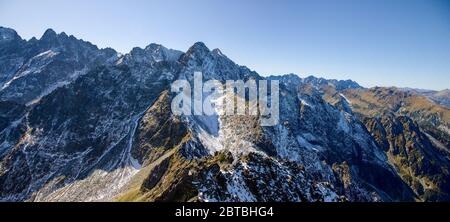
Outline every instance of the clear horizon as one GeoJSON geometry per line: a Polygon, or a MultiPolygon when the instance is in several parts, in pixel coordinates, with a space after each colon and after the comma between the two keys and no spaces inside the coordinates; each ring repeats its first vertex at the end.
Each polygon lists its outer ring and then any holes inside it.
{"type": "Polygon", "coordinates": [[[438,90],[449,89],[450,82],[450,3],[445,1],[408,1],[404,0],[390,1],[342,1],[338,4],[334,1],[280,1],[278,5],[273,1],[205,1],[201,0],[185,1],[144,1],[136,0],[131,2],[115,1],[91,1],[82,0],[71,3],[52,0],[44,0],[39,2],[18,0],[12,1],[0,0],[0,26],[14,28],[23,39],[38,38],[50,27],[58,33],[62,32],[90,42],[101,48],[110,47],[122,53],[127,53],[134,47],[144,47],[151,43],[157,43],[169,48],[185,51],[196,42],[202,41],[211,49],[218,48],[234,62],[246,66],[264,76],[294,73],[303,78],[310,75],[323,78],[344,80],[351,79],[366,87],[381,86],[391,86],[438,90]]]}

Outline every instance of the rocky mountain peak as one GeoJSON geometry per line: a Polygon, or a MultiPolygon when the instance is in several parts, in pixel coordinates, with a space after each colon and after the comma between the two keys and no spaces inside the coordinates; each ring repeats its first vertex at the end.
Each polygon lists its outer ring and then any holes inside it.
{"type": "Polygon", "coordinates": [[[177,50],[169,49],[159,44],[153,43],[144,48],[136,47],[132,49],[129,53],[125,55],[125,59],[127,63],[135,63],[133,62],[141,63],[152,64],[156,62],[167,61],[177,61],[183,53],[183,52],[177,50]]]}
{"type": "MultiPolygon", "coordinates": [[[[24,104],[36,102],[45,95],[64,85],[68,84],[87,72],[88,69],[102,63],[107,64],[113,62],[117,57],[117,53],[112,49],[98,49],[98,47],[88,42],[63,33],[58,34],[52,29],[47,29],[40,39],[33,38],[28,41],[16,41],[13,43],[2,44],[1,51],[5,62],[0,62],[0,71],[2,74],[0,81],[1,88],[0,93],[1,100],[9,100],[24,104]]],[[[14,36],[6,38],[20,38],[14,30],[3,28],[1,30],[2,36],[14,36]]]]}
{"type": "Polygon", "coordinates": [[[214,55],[223,56],[224,56],[224,55],[220,49],[218,48],[214,49],[213,48],[212,52],[214,55]]]}
{"type": "Polygon", "coordinates": [[[165,47],[160,44],[152,43],[148,45],[145,49],[145,50],[150,51],[155,51],[163,49],[165,49],[165,47]]]}
{"type": "Polygon", "coordinates": [[[53,29],[50,28],[46,30],[40,39],[42,41],[47,41],[56,39],[58,35],[57,34],[53,29]]]}
{"type": "Polygon", "coordinates": [[[177,61],[179,58],[183,53],[183,52],[177,50],[169,49],[159,44],[153,43],[149,45],[144,49],[147,53],[150,53],[151,57],[156,61],[177,61]]]}
{"type": "Polygon", "coordinates": [[[0,42],[9,41],[20,39],[21,39],[20,37],[15,30],[9,28],[3,27],[0,26],[0,42]]]}
{"type": "Polygon", "coordinates": [[[186,53],[188,55],[199,55],[197,56],[203,55],[211,53],[210,52],[209,48],[202,42],[197,42],[192,46],[190,47],[186,53]]]}

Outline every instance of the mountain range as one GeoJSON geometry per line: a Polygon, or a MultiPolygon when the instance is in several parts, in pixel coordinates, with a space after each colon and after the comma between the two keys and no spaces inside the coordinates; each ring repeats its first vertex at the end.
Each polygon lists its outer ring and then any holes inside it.
{"type": "Polygon", "coordinates": [[[100,49],[91,43],[48,29],[40,39],[23,40],[13,29],[0,27],[0,201],[216,201],[303,202],[450,201],[450,118],[448,90],[442,92],[390,87],[365,88],[350,80],[329,80],[312,76],[305,78],[292,74],[264,77],[244,66],[238,65],[218,49],[210,50],[203,42],[197,42],[185,52],[170,49],[158,44],[151,44],[144,48],[135,48],[126,54],[121,54],[110,48],[100,49]],[[274,126],[260,126],[260,116],[245,115],[177,116],[172,114],[170,84],[179,78],[193,82],[193,73],[202,71],[204,80],[280,80],[280,122],[274,126]]]}

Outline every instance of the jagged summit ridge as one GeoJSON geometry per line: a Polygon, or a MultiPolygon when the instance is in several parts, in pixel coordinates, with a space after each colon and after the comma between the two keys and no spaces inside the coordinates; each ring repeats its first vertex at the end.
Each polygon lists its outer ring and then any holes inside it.
{"type": "Polygon", "coordinates": [[[65,34],[66,33],[57,34],[52,29],[48,29],[38,41],[36,38],[30,40],[14,41],[10,43],[2,44],[0,50],[2,54],[0,62],[0,99],[5,100],[10,100],[25,104],[33,103],[37,101],[45,95],[56,89],[69,83],[87,72],[89,69],[98,64],[105,64],[117,58],[117,52],[111,48],[103,49],[98,49],[95,45],[65,34]]]}

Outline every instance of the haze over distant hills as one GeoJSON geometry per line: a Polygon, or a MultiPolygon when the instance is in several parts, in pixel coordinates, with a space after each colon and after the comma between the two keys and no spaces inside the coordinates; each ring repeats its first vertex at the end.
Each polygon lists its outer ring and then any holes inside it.
{"type": "Polygon", "coordinates": [[[439,92],[388,87],[365,88],[351,80],[330,80],[313,77],[301,78],[294,74],[264,77],[244,66],[237,65],[219,50],[210,50],[203,42],[197,42],[185,52],[170,49],[158,44],[151,44],[144,48],[135,48],[124,56],[109,48],[101,49],[94,45],[63,33],[58,34],[49,28],[40,39],[23,40],[13,29],[0,27],[0,201],[369,201],[450,201],[450,195],[450,111],[448,105],[448,90],[439,92]],[[171,113],[170,104],[174,95],[170,92],[170,84],[177,79],[185,79],[192,82],[194,71],[202,71],[204,79],[229,80],[267,79],[280,81],[280,124],[266,128],[259,124],[260,117],[248,115],[176,116],[171,113]]]}

